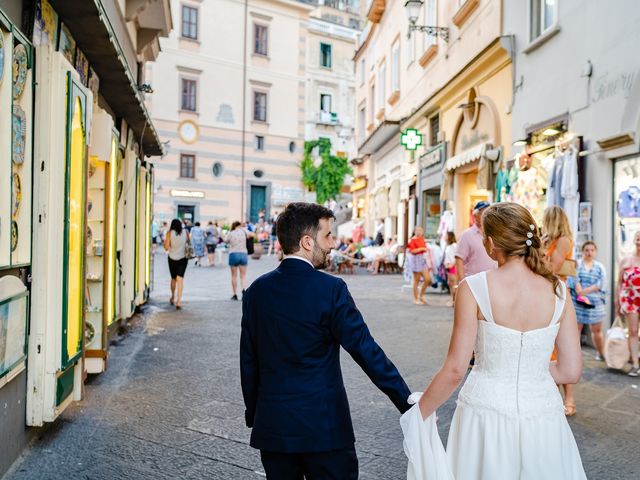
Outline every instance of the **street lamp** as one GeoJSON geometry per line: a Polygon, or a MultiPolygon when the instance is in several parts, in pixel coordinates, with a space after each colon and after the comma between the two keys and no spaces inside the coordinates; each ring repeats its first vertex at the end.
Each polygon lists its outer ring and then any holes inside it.
{"type": "Polygon", "coordinates": [[[417,25],[416,23],[418,20],[421,8],[424,2],[421,0],[407,0],[405,4],[406,12],[409,22],[409,29],[408,36],[410,37],[412,31],[419,31],[427,35],[437,37],[441,37],[445,43],[448,43],[449,37],[449,28],[445,27],[429,26],[417,25]]]}

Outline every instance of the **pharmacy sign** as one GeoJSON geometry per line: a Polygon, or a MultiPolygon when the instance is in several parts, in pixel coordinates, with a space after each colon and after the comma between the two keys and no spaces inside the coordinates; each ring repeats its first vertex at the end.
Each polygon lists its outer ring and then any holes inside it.
{"type": "Polygon", "coordinates": [[[400,143],[404,146],[406,150],[412,151],[416,150],[418,146],[422,145],[422,135],[415,129],[405,129],[401,134],[400,143]]]}

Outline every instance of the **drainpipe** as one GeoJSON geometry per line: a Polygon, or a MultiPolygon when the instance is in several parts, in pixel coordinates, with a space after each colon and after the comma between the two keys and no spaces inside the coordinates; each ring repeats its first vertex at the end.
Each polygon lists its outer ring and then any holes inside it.
{"type": "Polygon", "coordinates": [[[242,116],[241,159],[241,210],[239,220],[241,221],[245,220],[244,216],[245,188],[245,146],[246,124],[246,87],[247,65],[247,32],[248,10],[248,0],[244,0],[244,5],[243,51],[243,69],[242,92],[242,116]]]}

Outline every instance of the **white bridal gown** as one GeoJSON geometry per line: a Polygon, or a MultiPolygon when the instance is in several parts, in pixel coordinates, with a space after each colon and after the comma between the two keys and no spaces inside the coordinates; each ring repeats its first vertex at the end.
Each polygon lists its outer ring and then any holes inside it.
{"type": "Polygon", "coordinates": [[[494,322],[491,310],[485,272],[465,279],[486,321],[479,321],[475,350],[475,364],[460,392],[449,432],[446,454],[437,432],[435,413],[423,421],[417,404],[402,416],[401,423],[404,436],[404,449],[409,461],[407,480],[559,480],[586,479],[576,443],[564,413],[563,401],[549,370],[550,359],[559,327],[558,321],[563,311],[566,295],[566,285],[562,283],[562,298],[557,298],[553,317],[547,327],[523,332],[498,325],[494,322]]]}

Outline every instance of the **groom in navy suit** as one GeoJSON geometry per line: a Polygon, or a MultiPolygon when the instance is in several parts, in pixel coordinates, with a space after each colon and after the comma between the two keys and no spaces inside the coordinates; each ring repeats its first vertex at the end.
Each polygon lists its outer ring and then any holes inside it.
{"type": "Polygon", "coordinates": [[[380,390],[386,394],[401,413],[409,409],[408,398],[411,392],[395,367],[372,337],[343,280],[317,270],[327,266],[330,252],[336,246],[330,227],[334,218],[332,211],[316,204],[291,203],[277,220],[277,237],[286,256],[278,268],[254,281],[244,296],[240,350],[241,377],[247,427],[253,428],[250,444],[261,451],[261,459],[269,480],[334,479],[345,480],[358,478],[358,463],[354,447],[355,439],[339,359],[340,345],[346,350],[380,390]]]}

